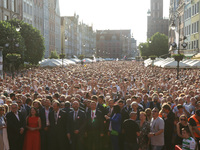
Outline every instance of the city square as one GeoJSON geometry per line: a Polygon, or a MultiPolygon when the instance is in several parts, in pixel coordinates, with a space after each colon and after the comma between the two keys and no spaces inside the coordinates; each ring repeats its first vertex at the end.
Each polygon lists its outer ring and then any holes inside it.
{"type": "Polygon", "coordinates": [[[200,18],[199,9],[199,0],[143,0],[135,2],[130,0],[124,1],[104,0],[100,1],[80,0],[69,1],[65,0],[0,0],[0,150],[200,150],[200,79],[199,22],[200,18]]]}

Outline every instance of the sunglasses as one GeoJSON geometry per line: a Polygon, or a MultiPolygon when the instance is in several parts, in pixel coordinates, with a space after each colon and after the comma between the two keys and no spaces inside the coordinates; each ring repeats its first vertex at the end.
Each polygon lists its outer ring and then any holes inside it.
{"type": "Polygon", "coordinates": [[[159,112],[157,111],[151,111],[154,112],[159,112]]]}
{"type": "Polygon", "coordinates": [[[186,119],[181,119],[181,121],[186,121],[186,119]]]}

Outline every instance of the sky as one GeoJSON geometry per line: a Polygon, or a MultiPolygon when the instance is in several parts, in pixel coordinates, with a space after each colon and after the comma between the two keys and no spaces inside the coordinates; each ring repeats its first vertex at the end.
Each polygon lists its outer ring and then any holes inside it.
{"type": "MultiPolygon", "coordinates": [[[[146,42],[147,36],[147,12],[149,8],[150,10],[150,0],[60,0],[60,10],[61,16],[73,16],[75,12],[79,17],[79,21],[89,25],[93,25],[94,30],[104,30],[111,29],[109,30],[118,29],[131,29],[133,36],[137,41],[137,45],[142,42],[146,42]]],[[[163,0],[164,2],[164,17],[168,17],[169,15],[169,0],[163,0]]]]}

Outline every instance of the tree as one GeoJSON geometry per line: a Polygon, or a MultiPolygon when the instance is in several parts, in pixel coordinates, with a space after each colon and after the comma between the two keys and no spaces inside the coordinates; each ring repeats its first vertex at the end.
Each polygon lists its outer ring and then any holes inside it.
{"type": "MultiPolygon", "coordinates": [[[[17,33],[15,26],[11,26],[11,24],[9,22],[5,21],[0,21],[0,46],[4,47],[3,48],[3,58],[4,66],[8,67],[8,63],[12,63],[6,56],[7,54],[11,53],[20,54],[18,55],[23,55],[23,52],[26,50],[23,37],[21,35],[18,31],[17,33]]],[[[23,61],[22,59],[18,59],[13,65],[16,67],[14,68],[18,68],[19,65],[23,63],[23,61]]]]}
{"type": "Polygon", "coordinates": [[[25,62],[28,62],[32,64],[38,64],[39,61],[42,60],[43,56],[44,56],[45,48],[44,43],[44,39],[40,32],[40,31],[35,28],[33,28],[33,26],[23,22],[24,21],[16,20],[12,20],[8,21],[16,27],[20,27],[20,33],[24,40],[25,45],[25,49],[26,48],[23,54],[23,58],[25,62]]]}
{"type": "Polygon", "coordinates": [[[165,55],[169,53],[168,50],[169,52],[168,45],[168,37],[164,34],[162,34],[158,32],[154,34],[150,39],[151,39],[151,43],[149,43],[149,48],[151,55],[162,56],[160,55],[165,55]]]}
{"type": "Polygon", "coordinates": [[[154,34],[148,41],[144,43],[140,43],[139,47],[140,53],[141,51],[141,56],[146,56],[148,57],[153,55],[158,56],[160,56],[168,54],[168,37],[165,35],[157,32],[157,33],[154,34]]]}
{"type": "Polygon", "coordinates": [[[51,51],[51,54],[49,58],[52,59],[58,59],[59,57],[57,54],[56,49],[55,51],[51,51]]]}
{"type": "Polygon", "coordinates": [[[80,55],[77,57],[81,60],[83,60],[85,56],[84,55],[80,55]]]}
{"type": "Polygon", "coordinates": [[[142,57],[143,56],[149,56],[150,55],[149,52],[149,47],[148,43],[141,43],[139,45],[139,49],[142,57]]]}

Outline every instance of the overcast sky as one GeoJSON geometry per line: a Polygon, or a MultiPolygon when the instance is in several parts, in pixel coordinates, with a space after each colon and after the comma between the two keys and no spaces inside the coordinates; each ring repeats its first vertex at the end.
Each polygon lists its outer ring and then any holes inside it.
{"type": "MultiPolygon", "coordinates": [[[[101,30],[108,29],[112,30],[113,29],[131,29],[132,34],[133,32],[133,37],[138,41],[137,46],[140,42],[144,42],[146,41],[147,29],[147,12],[149,8],[150,10],[150,0],[60,0],[60,8],[61,16],[71,16],[75,13],[79,16],[80,20],[89,25],[93,25],[94,29],[101,30]]],[[[169,16],[169,0],[164,0],[164,16],[167,17],[169,16]]]]}

